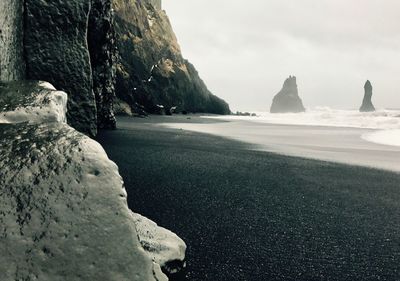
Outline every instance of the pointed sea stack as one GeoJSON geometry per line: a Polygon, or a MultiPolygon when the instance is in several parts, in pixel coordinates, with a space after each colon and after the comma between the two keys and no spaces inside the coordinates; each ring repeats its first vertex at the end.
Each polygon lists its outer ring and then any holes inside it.
{"type": "Polygon", "coordinates": [[[270,111],[272,113],[291,113],[304,112],[305,109],[301,100],[298,94],[298,90],[295,76],[291,76],[285,80],[282,90],[274,97],[272,105],[270,111]]]}
{"type": "Polygon", "coordinates": [[[373,104],[372,103],[372,94],[373,88],[370,81],[368,79],[364,87],[365,92],[362,105],[360,108],[360,112],[371,112],[375,111],[375,108],[373,104]]]}

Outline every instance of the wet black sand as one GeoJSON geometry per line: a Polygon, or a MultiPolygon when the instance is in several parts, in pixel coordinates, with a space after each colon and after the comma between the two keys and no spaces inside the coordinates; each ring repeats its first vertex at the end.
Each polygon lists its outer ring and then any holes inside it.
{"type": "Polygon", "coordinates": [[[129,196],[128,200],[131,208],[177,233],[188,245],[187,257],[188,267],[186,280],[207,281],[244,280],[248,281],[269,280],[295,280],[299,281],[328,280],[400,280],[400,175],[383,171],[283,156],[248,150],[248,145],[218,137],[179,130],[165,129],[156,126],[158,122],[197,122],[197,117],[188,120],[184,117],[152,117],[148,119],[137,119],[123,118],[119,120],[119,130],[101,132],[98,138],[111,158],[119,165],[129,196]]]}

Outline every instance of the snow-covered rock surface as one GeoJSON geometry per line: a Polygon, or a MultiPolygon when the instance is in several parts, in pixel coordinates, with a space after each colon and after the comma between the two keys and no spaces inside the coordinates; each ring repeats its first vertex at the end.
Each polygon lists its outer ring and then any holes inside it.
{"type": "Polygon", "coordinates": [[[1,94],[0,101],[0,108],[1,112],[0,117],[0,123],[18,123],[28,121],[32,123],[62,122],[66,122],[66,116],[67,96],[66,92],[58,91],[50,84],[46,82],[30,81],[17,81],[19,82],[3,83],[0,82],[0,90],[1,94]]]}
{"type": "MultiPolygon", "coordinates": [[[[56,91],[51,85],[40,82],[17,82],[12,84],[2,84],[0,91],[0,109],[6,113],[0,122],[0,280],[118,280],[156,281],[167,280],[160,267],[144,250],[138,238],[143,229],[138,233],[137,216],[132,214],[127,205],[126,194],[117,166],[109,160],[101,145],[65,124],[66,98],[64,93],[56,91]]],[[[166,231],[153,226],[150,231],[156,238],[166,231]]],[[[167,256],[172,259],[182,258],[182,252],[167,256]]],[[[152,243],[150,237],[149,244],[156,245],[160,240],[152,243]]],[[[160,256],[165,248],[160,245],[160,256]]],[[[168,244],[166,248],[175,248],[168,244]]]]}
{"type": "Polygon", "coordinates": [[[168,230],[158,226],[156,223],[134,212],[133,215],[140,242],[143,247],[153,260],[155,262],[161,266],[168,274],[175,274],[185,267],[185,259],[186,245],[184,241],[175,234],[168,230]]]}

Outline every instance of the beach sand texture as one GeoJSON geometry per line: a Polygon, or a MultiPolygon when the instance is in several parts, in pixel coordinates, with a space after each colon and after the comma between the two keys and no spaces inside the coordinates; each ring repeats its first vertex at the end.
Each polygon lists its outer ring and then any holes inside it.
{"type": "Polygon", "coordinates": [[[164,127],[159,123],[210,122],[194,117],[179,117],[152,117],[144,119],[120,118],[118,130],[101,132],[98,138],[111,158],[118,164],[126,186],[130,207],[177,233],[188,244],[186,277],[179,280],[206,281],[243,280],[247,281],[282,280],[310,281],[319,280],[400,280],[400,174],[380,170],[286,156],[255,150],[253,145],[220,137],[164,127]]]}

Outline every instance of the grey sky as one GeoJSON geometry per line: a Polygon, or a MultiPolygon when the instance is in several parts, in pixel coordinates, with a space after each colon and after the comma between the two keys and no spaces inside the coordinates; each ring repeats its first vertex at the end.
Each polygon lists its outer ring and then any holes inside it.
{"type": "Polygon", "coordinates": [[[394,0],[191,0],[163,0],[163,8],[167,11],[181,46],[184,56],[193,62],[211,91],[229,102],[233,110],[268,110],[273,97],[280,89],[285,78],[291,75],[297,76],[300,94],[306,107],[324,105],[336,108],[356,108],[360,106],[363,94],[363,85],[366,79],[370,79],[374,87],[373,101],[378,108],[389,107],[400,107],[400,0],[394,0]]]}

